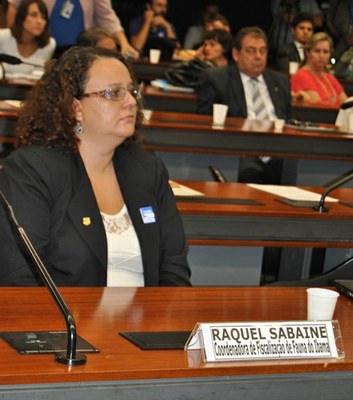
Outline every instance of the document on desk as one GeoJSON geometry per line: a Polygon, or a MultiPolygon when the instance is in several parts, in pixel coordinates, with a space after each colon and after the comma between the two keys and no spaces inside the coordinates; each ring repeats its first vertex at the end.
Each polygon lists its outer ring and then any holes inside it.
{"type": "MultiPolygon", "coordinates": [[[[293,201],[306,201],[319,202],[321,198],[321,195],[310,191],[299,188],[295,186],[272,185],[252,184],[248,184],[249,187],[267,192],[282,197],[286,198],[293,201]]],[[[335,198],[330,197],[326,197],[325,201],[338,202],[339,200],[335,198]]]]}
{"type": "Polygon", "coordinates": [[[171,181],[170,179],[169,183],[175,196],[204,196],[204,194],[203,193],[190,188],[186,186],[180,184],[174,181],[171,181]]]}
{"type": "Polygon", "coordinates": [[[4,100],[4,104],[5,102],[7,106],[8,105],[12,108],[19,108],[21,106],[22,100],[4,100]]]}

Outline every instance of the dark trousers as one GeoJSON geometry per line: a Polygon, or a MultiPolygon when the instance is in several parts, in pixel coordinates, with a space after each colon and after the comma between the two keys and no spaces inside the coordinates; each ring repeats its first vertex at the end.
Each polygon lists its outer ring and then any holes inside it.
{"type": "Polygon", "coordinates": [[[264,162],[258,157],[246,156],[242,156],[240,159],[239,165],[238,182],[247,183],[270,184],[280,184],[282,176],[282,168],[283,160],[279,158],[271,158],[268,162],[264,162]]]}

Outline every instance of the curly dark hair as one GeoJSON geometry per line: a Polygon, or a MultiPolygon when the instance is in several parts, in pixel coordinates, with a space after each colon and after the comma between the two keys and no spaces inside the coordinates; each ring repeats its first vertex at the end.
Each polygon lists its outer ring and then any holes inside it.
{"type": "MultiPolygon", "coordinates": [[[[122,62],[128,68],[132,81],[136,83],[130,65],[115,51],[94,47],[73,47],[68,50],[57,60],[53,60],[47,65],[44,75],[30,91],[20,110],[16,131],[17,138],[17,146],[35,144],[47,147],[63,147],[73,152],[77,152],[78,148],[79,138],[75,132],[75,128],[77,123],[73,105],[75,99],[82,99],[88,77],[88,71],[95,60],[103,58],[114,58],[122,62]]],[[[140,100],[137,104],[136,130],[141,125],[143,118],[140,100]]],[[[134,135],[125,141],[137,140],[136,132],[134,135]]]]}
{"type": "Polygon", "coordinates": [[[39,11],[46,22],[46,25],[41,35],[37,36],[35,39],[38,44],[39,48],[45,47],[49,42],[50,38],[50,34],[48,20],[49,20],[47,8],[45,4],[42,0],[23,0],[20,4],[17,10],[15,18],[14,23],[10,29],[12,34],[17,41],[18,42],[22,43],[23,25],[24,21],[27,17],[30,5],[34,3],[37,4],[39,11]]]}

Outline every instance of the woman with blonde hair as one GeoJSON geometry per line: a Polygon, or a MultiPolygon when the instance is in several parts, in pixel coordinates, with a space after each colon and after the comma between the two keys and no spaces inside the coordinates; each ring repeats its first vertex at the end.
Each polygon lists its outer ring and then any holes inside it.
{"type": "Polygon", "coordinates": [[[331,37],[324,32],[319,32],[314,34],[304,47],[306,56],[306,62],[291,78],[291,87],[292,95],[295,99],[318,103],[342,104],[345,100],[347,96],[338,80],[334,76],[327,72],[327,68],[329,64],[333,48],[333,43],[331,37]]]}

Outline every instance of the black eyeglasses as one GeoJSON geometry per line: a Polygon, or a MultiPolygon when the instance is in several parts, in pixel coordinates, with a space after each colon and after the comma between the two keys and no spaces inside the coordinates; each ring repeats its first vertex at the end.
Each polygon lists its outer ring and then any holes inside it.
{"type": "Polygon", "coordinates": [[[88,93],[83,94],[83,97],[96,97],[103,98],[107,100],[117,101],[121,101],[125,96],[128,91],[136,100],[137,100],[141,98],[141,91],[139,87],[137,86],[131,86],[130,88],[118,87],[114,89],[110,88],[107,88],[101,91],[94,92],[88,93]]]}

